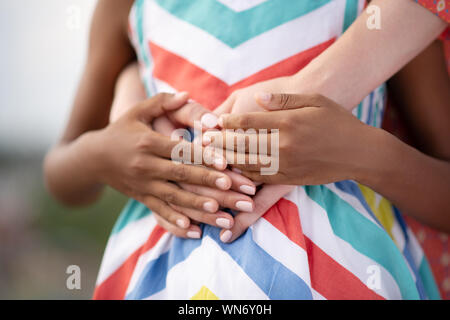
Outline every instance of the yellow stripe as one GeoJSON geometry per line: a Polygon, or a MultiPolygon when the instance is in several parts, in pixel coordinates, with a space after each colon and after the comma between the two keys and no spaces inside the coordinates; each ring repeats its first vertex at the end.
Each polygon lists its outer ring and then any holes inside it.
{"type": "Polygon", "coordinates": [[[198,292],[190,299],[193,300],[219,300],[219,298],[210,290],[205,286],[202,286],[198,292]]]}
{"type": "Polygon", "coordinates": [[[391,238],[395,241],[395,239],[392,234],[392,229],[395,221],[394,214],[391,203],[386,199],[382,197],[377,205],[376,200],[375,192],[369,188],[360,184],[359,183],[359,187],[365,199],[372,211],[391,238]]]}

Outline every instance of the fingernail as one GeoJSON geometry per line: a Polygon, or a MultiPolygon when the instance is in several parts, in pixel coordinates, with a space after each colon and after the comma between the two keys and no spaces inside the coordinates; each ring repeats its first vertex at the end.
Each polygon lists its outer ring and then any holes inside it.
{"type": "Polygon", "coordinates": [[[256,95],[255,95],[258,100],[263,103],[266,104],[270,102],[272,98],[272,94],[263,92],[259,92],[261,93],[256,93],[256,95]]]}
{"type": "Polygon", "coordinates": [[[188,226],[185,220],[181,219],[177,219],[176,222],[177,225],[181,228],[187,228],[188,226]]]}
{"type": "Polygon", "coordinates": [[[242,192],[250,195],[254,195],[256,192],[256,188],[252,186],[244,185],[240,186],[239,188],[242,192]]]}
{"type": "Polygon", "coordinates": [[[199,239],[200,237],[200,233],[196,231],[188,231],[187,234],[188,237],[194,239],[199,239]]]}
{"type": "Polygon", "coordinates": [[[223,218],[218,218],[217,220],[216,218],[216,223],[219,227],[227,229],[231,228],[231,224],[230,220],[223,218]]]}
{"type": "Polygon", "coordinates": [[[235,167],[234,168],[233,166],[232,171],[239,174],[242,174],[242,170],[239,169],[235,167]]]}
{"type": "Polygon", "coordinates": [[[208,128],[215,128],[218,124],[218,117],[211,113],[207,113],[202,116],[201,121],[202,126],[204,126],[208,128]]]}
{"type": "Polygon", "coordinates": [[[183,92],[179,92],[175,94],[174,98],[177,99],[185,99],[187,97],[188,93],[189,92],[184,91],[183,92]]]}
{"type": "Polygon", "coordinates": [[[226,230],[220,237],[220,238],[222,242],[227,243],[232,237],[232,232],[230,230],[226,230]]]}
{"type": "Polygon", "coordinates": [[[214,213],[216,212],[215,207],[216,207],[214,202],[208,201],[203,204],[203,209],[208,212],[214,213]]]}
{"type": "Polygon", "coordinates": [[[227,180],[226,178],[220,178],[216,180],[216,186],[220,188],[221,189],[226,190],[228,189],[228,185],[227,180]]]}
{"type": "Polygon", "coordinates": [[[239,210],[249,212],[253,211],[253,206],[251,202],[245,201],[238,201],[237,203],[236,201],[236,206],[239,210]]]}
{"type": "Polygon", "coordinates": [[[224,166],[224,159],[222,158],[215,158],[214,161],[215,166],[219,169],[222,169],[224,166]]]}
{"type": "Polygon", "coordinates": [[[210,136],[205,134],[204,134],[202,138],[203,144],[208,145],[212,142],[210,141],[212,141],[210,136]]]}

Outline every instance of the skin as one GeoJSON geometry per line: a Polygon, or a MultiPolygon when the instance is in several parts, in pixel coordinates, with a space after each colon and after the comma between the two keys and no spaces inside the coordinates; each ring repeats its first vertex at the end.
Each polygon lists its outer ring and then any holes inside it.
{"type": "MultiPolygon", "coordinates": [[[[364,124],[342,107],[331,100],[320,95],[299,95],[273,94],[263,101],[258,101],[269,110],[279,110],[269,113],[258,113],[223,116],[223,129],[252,128],[267,129],[280,127],[279,157],[280,165],[278,173],[271,175],[260,175],[260,169],[265,166],[260,164],[248,165],[235,165],[245,176],[257,181],[274,184],[317,185],[350,179],[357,181],[384,195],[409,215],[437,229],[450,232],[450,219],[447,213],[450,205],[448,194],[450,187],[450,162],[437,159],[424,154],[402,142],[388,132],[364,124]]],[[[230,133],[227,138],[243,139],[244,134],[230,133]]],[[[446,137],[450,138],[448,131],[446,137]]]]}
{"type": "MultiPolygon", "coordinates": [[[[369,30],[366,25],[367,19],[371,16],[366,13],[361,14],[347,31],[332,45],[303,69],[292,76],[269,80],[236,91],[220,106],[215,111],[216,115],[264,111],[255,99],[255,94],[262,92],[281,92],[295,94],[319,94],[330,98],[347,110],[351,110],[375,88],[388,79],[433,42],[446,27],[446,23],[428,11],[412,1],[405,0],[391,1],[375,0],[370,3],[379,7],[382,20],[382,26],[380,30],[369,30]]],[[[258,201],[263,199],[257,192],[254,198],[256,209],[251,213],[240,213],[235,216],[234,227],[229,230],[222,230],[221,235],[224,242],[234,241],[253,223],[283,196],[290,192],[294,188],[286,185],[270,185],[262,188],[259,192],[264,194],[264,205],[258,205],[258,201]],[[270,192],[263,189],[270,187],[270,192]]]]}
{"type": "MultiPolygon", "coordinates": [[[[95,158],[90,151],[98,148],[94,141],[109,141],[100,139],[92,139],[96,135],[107,135],[111,130],[104,130],[108,125],[115,84],[120,73],[135,57],[127,38],[127,17],[132,0],[112,2],[101,0],[96,10],[92,27],[88,60],[69,122],[60,143],[49,152],[44,165],[45,177],[50,191],[60,200],[69,204],[84,204],[91,203],[97,199],[105,182],[95,175],[90,175],[93,159],[107,162],[108,158],[95,158]]],[[[273,84],[272,90],[253,87],[234,95],[232,99],[252,102],[249,107],[258,105],[253,102],[254,91],[281,92],[318,92],[331,97],[346,108],[351,108],[374,87],[374,83],[379,83],[394,73],[417,53],[421,51],[445,26],[440,20],[408,0],[399,0],[394,2],[379,1],[378,5],[386,10],[383,14],[384,27],[380,32],[369,34],[364,20],[359,19],[350,29],[347,36],[343,36],[331,48],[296,75],[282,79],[276,79],[261,85],[269,87],[273,84]],[[343,94],[340,85],[363,78],[367,81],[358,81],[352,90],[356,94],[343,94]],[[381,43],[369,54],[361,56],[361,50],[371,46],[375,43],[381,43]],[[377,74],[372,76],[372,65],[378,65],[377,74]],[[354,62],[362,57],[365,61],[358,61],[361,65],[354,69],[354,62]],[[401,24],[397,23],[399,14],[404,18],[401,24]],[[386,59],[385,51],[393,53],[386,59]],[[413,32],[404,32],[412,29],[417,30],[413,32]],[[361,41],[353,40],[361,37],[361,41]],[[371,77],[364,76],[371,73],[371,77]]],[[[171,226],[170,232],[186,236],[186,230],[175,225],[166,216],[164,227],[171,226]]],[[[248,225],[239,219],[234,224],[235,229],[230,240],[234,240],[248,225]]],[[[110,179],[116,179],[119,183],[128,167],[117,168],[120,173],[110,172],[110,179]]],[[[252,213],[262,211],[271,201],[267,201],[262,205],[255,204],[252,213]]],[[[140,119],[132,119],[122,126],[122,131],[133,124],[140,119]]],[[[276,189],[269,194],[274,195],[278,192],[281,198],[284,191],[276,186],[270,186],[276,189]]],[[[103,145],[106,149],[115,149],[115,144],[103,145]]],[[[227,100],[226,104],[233,108],[235,104],[227,100]]],[[[137,193],[141,184],[135,184],[134,188],[137,193]]],[[[255,197],[256,200],[262,192],[266,192],[264,187],[255,197]]],[[[227,185],[233,184],[227,175],[227,185]]],[[[163,201],[165,205],[172,207],[168,201],[163,201]]],[[[183,119],[174,119],[179,123],[183,123],[183,119]]],[[[220,107],[220,111],[227,112],[226,108],[220,107]]],[[[116,157],[123,151],[117,150],[116,157]]],[[[120,134],[115,137],[120,140],[120,134]]]]}
{"type": "MultiPolygon", "coordinates": [[[[127,34],[127,15],[133,1],[111,1],[103,0],[98,2],[92,22],[87,62],[78,90],[66,129],[58,144],[49,151],[44,162],[44,174],[48,189],[58,200],[68,205],[87,205],[97,200],[105,185],[109,185],[129,196],[141,200],[151,209],[158,213],[157,218],[161,225],[169,229],[173,226],[178,227],[171,232],[180,236],[198,238],[200,234],[200,227],[190,224],[189,216],[179,213],[172,206],[181,205],[187,209],[195,219],[199,217],[191,212],[196,209],[206,210],[206,214],[215,214],[214,219],[211,215],[203,217],[205,221],[220,226],[217,222],[218,218],[229,220],[227,226],[232,225],[232,216],[218,210],[220,204],[213,198],[198,195],[181,189],[170,181],[206,185],[219,190],[228,190],[235,184],[227,174],[202,167],[178,165],[168,160],[168,150],[174,142],[153,130],[150,125],[153,120],[164,113],[175,122],[182,123],[188,114],[192,113],[201,118],[205,111],[195,103],[187,103],[188,95],[175,98],[165,95],[160,95],[135,106],[116,121],[109,124],[110,112],[117,80],[120,74],[135,57],[133,49],[130,45],[127,34]],[[161,110],[157,115],[148,116],[149,109],[161,110]],[[163,175],[172,173],[172,178],[161,179],[163,175]]],[[[220,157],[221,162],[214,164],[215,169],[222,170],[226,167],[226,162],[220,157]]],[[[191,117],[184,125],[190,125],[191,117]]],[[[131,97],[136,98],[137,94],[131,93],[131,97]]]]}

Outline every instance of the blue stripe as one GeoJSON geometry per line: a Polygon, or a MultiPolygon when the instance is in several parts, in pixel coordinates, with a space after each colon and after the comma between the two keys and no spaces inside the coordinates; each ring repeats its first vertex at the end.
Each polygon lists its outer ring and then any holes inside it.
{"type": "MultiPolygon", "coordinates": [[[[435,291],[432,289],[433,285],[436,287],[434,280],[435,279],[431,277],[432,284],[428,285],[429,290],[427,290],[427,281],[430,281],[430,279],[427,275],[425,278],[421,272],[422,265],[416,266],[409,247],[411,242],[408,233],[408,229],[403,217],[397,207],[392,206],[395,216],[401,228],[405,238],[405,248],[403,253],[415,275],[416,279],[416,285],[420,295],[421,299],[433,299],[432,297],[436,298],[435,291]]],[[[438,294],[438,299],[440,299],[439,292],[438,294]]],[[[424,255],[424,261],[426,259],[424,255]]]]}
{"type": "MultiPolygon", "coordinates": [[[[249,229],[238,239],[230,244],[224,244],[219,239],[220,229],[211,226],[203,225],[203,237],[207,236],[214,240],[220,247],[223,251],[227,252],[230,256],[267,296],[271,299],[312,299],[312,294],[308,285],[299,277],[271,256],[254,242],[251,229],[249,229]]],[[[162,290],[166,287],[166,278],[169,270],[179,263],[183,261],[197,248],[201,245],[201,241],[197,240],[175,238],[172,246],[170,250],[156,259],[148,263],[140,276],[136,286],[126,299],[141,299],[146,298],[162,290]]],[[[239,292],[235,292],[236,297],[239,297],[239,292]]]]}

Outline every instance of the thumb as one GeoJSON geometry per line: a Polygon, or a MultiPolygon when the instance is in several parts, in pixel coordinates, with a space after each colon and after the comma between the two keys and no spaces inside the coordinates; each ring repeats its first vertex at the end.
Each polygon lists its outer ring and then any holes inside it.
{"type": "Polygon", "coordinates": [[[186,104],[189,97],[189,94],[186,92],[182,92],[174,94],[161,93],[142,102],[138,105],[137,110],[137,116],[146,122],[150,122],[154,119],[162,115],[167,112],[175,110],[186,104]]]}
{"type": "Polygon", "coordinates": [[[286,93],[274,94],[262,92],[255,94],[255,98],[258,104],[259,104],[264,108],[270,111],[280,110],[295,109],[314,106],[319,106],[320,101],[319,101],[312,95],[288,94],[286,93]]]}

